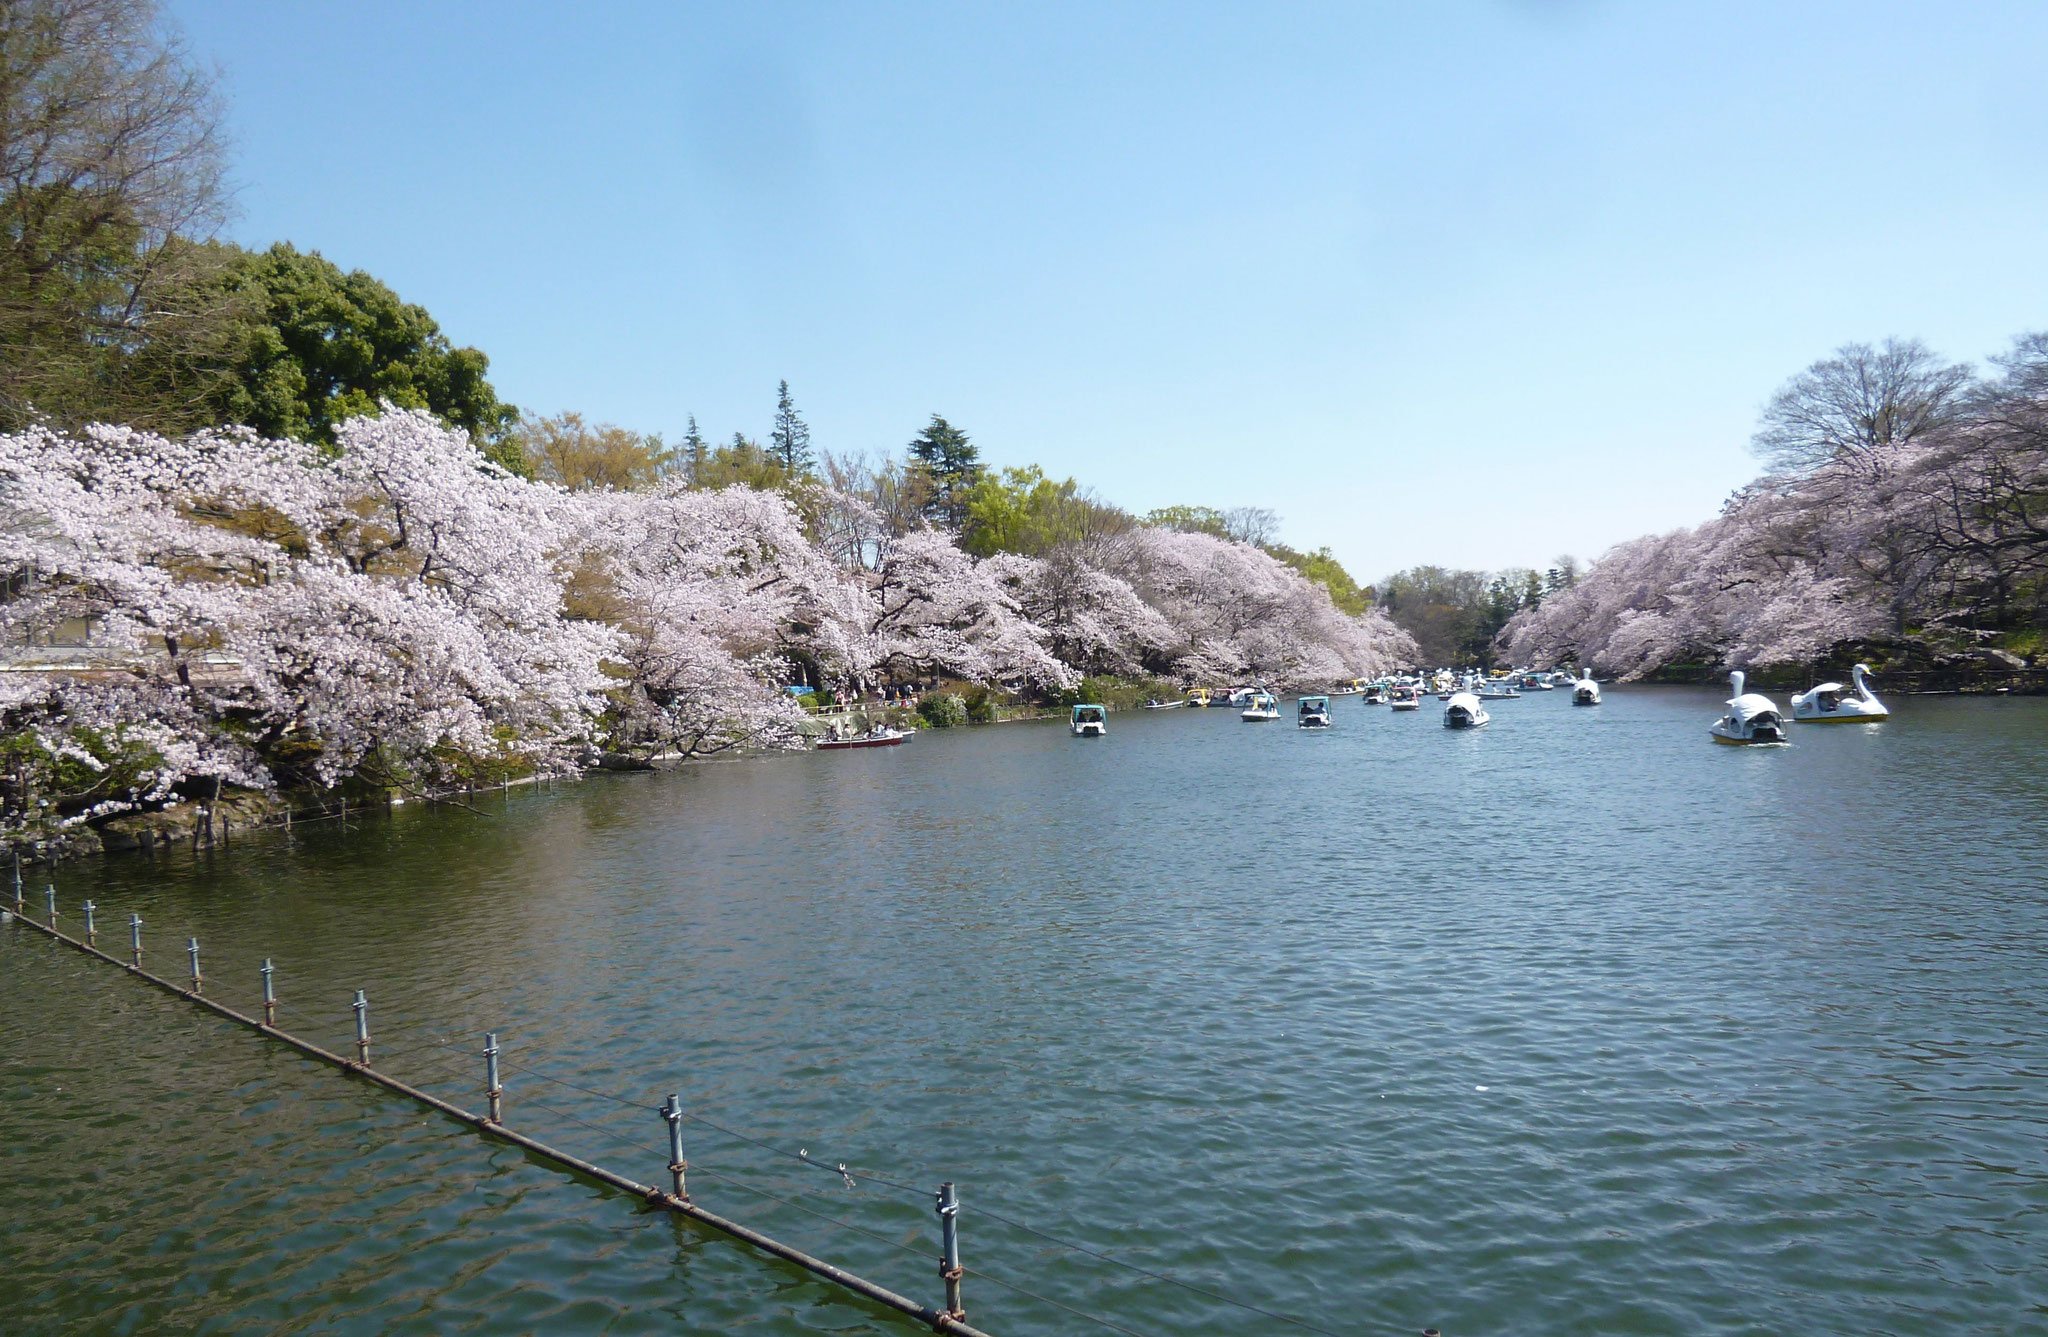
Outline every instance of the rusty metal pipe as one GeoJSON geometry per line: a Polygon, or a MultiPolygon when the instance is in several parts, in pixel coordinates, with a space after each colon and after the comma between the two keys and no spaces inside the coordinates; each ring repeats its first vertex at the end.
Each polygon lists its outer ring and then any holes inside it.
{"type": "Polygon", "coordinates": [[[397,1079],[263,1023],[232,1008],[112,956],[56,930],[24,919],[40,932],[120,968],[139,979],[287,1045],[306,1056],[369,1081],[437,1111],[484,1134],[520,1147],[544,1160],[609,1185],[650,1205],[696,1221],[761,1251],[795,1265],[864,1298],[912,1318],[949,1337],[992,1337],[986,1332],[944,1312],[929,1307],[658,1188],[645,1185],[479,1116],[397,1079]]]}

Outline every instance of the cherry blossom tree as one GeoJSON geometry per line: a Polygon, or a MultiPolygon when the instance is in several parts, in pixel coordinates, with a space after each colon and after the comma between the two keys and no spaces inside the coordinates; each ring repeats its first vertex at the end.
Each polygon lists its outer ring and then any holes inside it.
{"type": "Polygon", "coordinates": [[[1146,659],[1163,654],[1174,642],[1173,628],[1159,612],[1146,603],[1126,581],[1092,564],[1079,547],[1062,548],[1042,558],[1000,553],[983,563],[1014,599],[1021,614],[1045,633],[1047,648],[1065,664],[1082,674],[1134,675],[1143,672],[1146,659]]]}
{"type": "Polygon", "coordinates": [[[872,568],[863,573],[866,599],[859,629],[859,657],[869,673],[902,678],[944,674],[979,682],[1011,682],[1058,689],[1078,681],[1078,675],[1047,650],[1048,633],[1028,620],[1002,578],[1008,568],[978,561],[961,550],[947,532],[926,527],[897,536],[884,536],[875,544],[872,568]]]}
{"type": "Polygon", "coordinates": [[[510,477],[424,414],[391,413],[345,425],[335,457],[238,431],[179,440],[103,426],[72,436],[37,428],[0,439],[0,563],[11,577],[0,625],[16,645],[50,639],[63,625],[88,625],[95,671],[48,677],[8,692],[9,722],[61,733],[96,755],[142,747],[152,754],[125,795],[104,802],[152,802],[195,778],[255,786],[293,778],[327,785],[358,771],[399,787],[421,787],[484,763],[561,767],[585,737],[607,683],[599,667],[615,633],[564,619],[552,560],[562,538],[551,491],[510,477]]]}
{"type": "Polygon", "coordinates": [[[744,746],[788,746],[800,740],[803,713],[779,687],[794,657],[841,681],[865,668],[860,631],[866,609],[860,590],[805,535],[792,503],[781,494],[738,487],[694,493],[676,482],[649,494],[607,493],[579,498],[582,565],[572,589],[574,607],[622,632],[612,663],[621,681],[608,737],[621,750],[696,755],[744,746]]]}
{"type": "Polygon", "coordinates": [[[1203,533],[1149,527],[1139,532],[1136,587],[1173,629],[1175,641],[1171,656],[1177,672],[1189,680],[1218,681],[1250,677],[1279,688],[1321,685],[1387,670],[1419,653],[1413,641],[1377,611],[1356,619],[1336,609],[1325,589],[1256,547],[1203,533]]]}

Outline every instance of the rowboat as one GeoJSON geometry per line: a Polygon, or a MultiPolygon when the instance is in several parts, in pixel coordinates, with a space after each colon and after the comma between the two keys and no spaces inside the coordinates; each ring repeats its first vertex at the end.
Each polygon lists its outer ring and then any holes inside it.
{"type": "Polygon", "coordinates": [[[819,750],[837,750],[897,746],[907,741],[908,733],[891,728],[882,727],[854,737],[825,739],[816,744],[819,750]]]}

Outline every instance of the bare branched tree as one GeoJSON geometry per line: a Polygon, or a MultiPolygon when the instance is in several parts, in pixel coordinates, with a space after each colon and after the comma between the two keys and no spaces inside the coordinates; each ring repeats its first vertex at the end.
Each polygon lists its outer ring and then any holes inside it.
{"type": "Polygon", "coordinates": [[[140,380],[159,393],[174,379],[136,356],[151,340],[203,342],[217,335],[228,296],[215,278],[224,260],[223,249],[208,245],[227,215],[220,109],[211,73],[196,66],[152,0],[7,0],[0,4],[0,416],[16,421],[36,410],[59,417],[122,408],[140,380]]]}
{"type": "Polygon", "coordinates": [[[1275,511],[1263,507],[1239,506],[1223,512],[1224,535],[1235,541],[1261,547],[1267,546],[1277,540],[1281,519],[1275,511]]]}
{"type": "Polygon", "coordinates": [[[1944,363],[1917,340],[1888,339],[1879,347],[1856,343],[1845,345],[1832,357],[1815,363],[1780,389],[1767,406],[1751,446],[1776,472],[1800,475],[1833,463],[1845,464],[1871,478],[1888,472],[1894,452],[1921,440],[1955,418],[1975,381],[1969,365],[1944,363]]]}

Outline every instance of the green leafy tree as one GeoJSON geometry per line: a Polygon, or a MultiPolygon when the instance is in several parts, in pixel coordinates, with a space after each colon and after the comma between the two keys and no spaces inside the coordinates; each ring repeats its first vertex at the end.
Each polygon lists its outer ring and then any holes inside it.
{"type": "Polygon", "coordinates": [[[809,428],[795,408],[786,379],[779,383],[777,408],[771,436],[770,449],[786,474],[792,477],[809,475],[814,471],[815,463],[810,444],[809,428]]]}
{"type": "Polygon", "coordinates": [[[536,478],[574,490],[601,489],[633,490],[650,487],[671,469],[675,457],[658,434],[640,434],[609,424],[588,425],[579,413],[564,413],[551,418],[523,417],[518,430],[519,451],[536,478]]]}
{"type": "Polygon", "coordinates": [[[1178,505],[1151,510],[1143,518],[1143,523],[1151,527],[1193,533],[1204,533],[1220,538],[1229,538],[1227,518],[1223,512],[1210,507],[1178,505]]]}
{"type": "Polygon", "coordinates": [[[487,455],[510,469],[526,472],[519,450],[516,408],[499,400],[487,379],[488,359],[479,349],[454,347],[423,307],[403,302],[387,285],[361,270],[345,272],[316,252],[301,253],[287,242],[241,255],[231,280],[252,300],[251,325],[232,366],[233,381],[217,403],[217,421],[245,423],[262,433],[330,443],[335,425],[348,417],[377,412],[380,401],[431,412],[472,435],[487,455]]]}
{"type": "Polygon", "coordinates": [[[1292,567],[1309,579],[1323,585],[1330,595],[1333,603],[1342,611],[1353,616],[1361,616],[1371,608],[1373,601],[1371,590],[1359,586],[1326,545],[1307,555],[1284,545],[1272,544],[1264,549],[1271,555],[1292,567]]]}
{"type": "Polygon", "coordinates": [[[999,475],[984,475],[968,493],[962,547],[979,557],[1002,551],[1040,557],[1061,546],[1081,543],[1130,529],[1132,522],[1128,515],[1087,495],[1073,478],[1054,483],[1037,465],[1020,468],[1004,468],[999,475]]]}
{"type": "Polygon", "coordinates": [[[766,491],[780,489],[792,479],[776,454],[736,431],[731,442],[711,451],[700,469],[693,473],[692,486],[701,489],[717,489],[738,485],[766,491]]]}
{"type": "Polygon", "coordinates": [[[923,478],[928,489],[923,511],[927,518],[957,530],[966,525],[970,494],[985,472],[977,449],[966,435],[935,413],[924,430],[907,447],[912,470],[923,478]]]}

